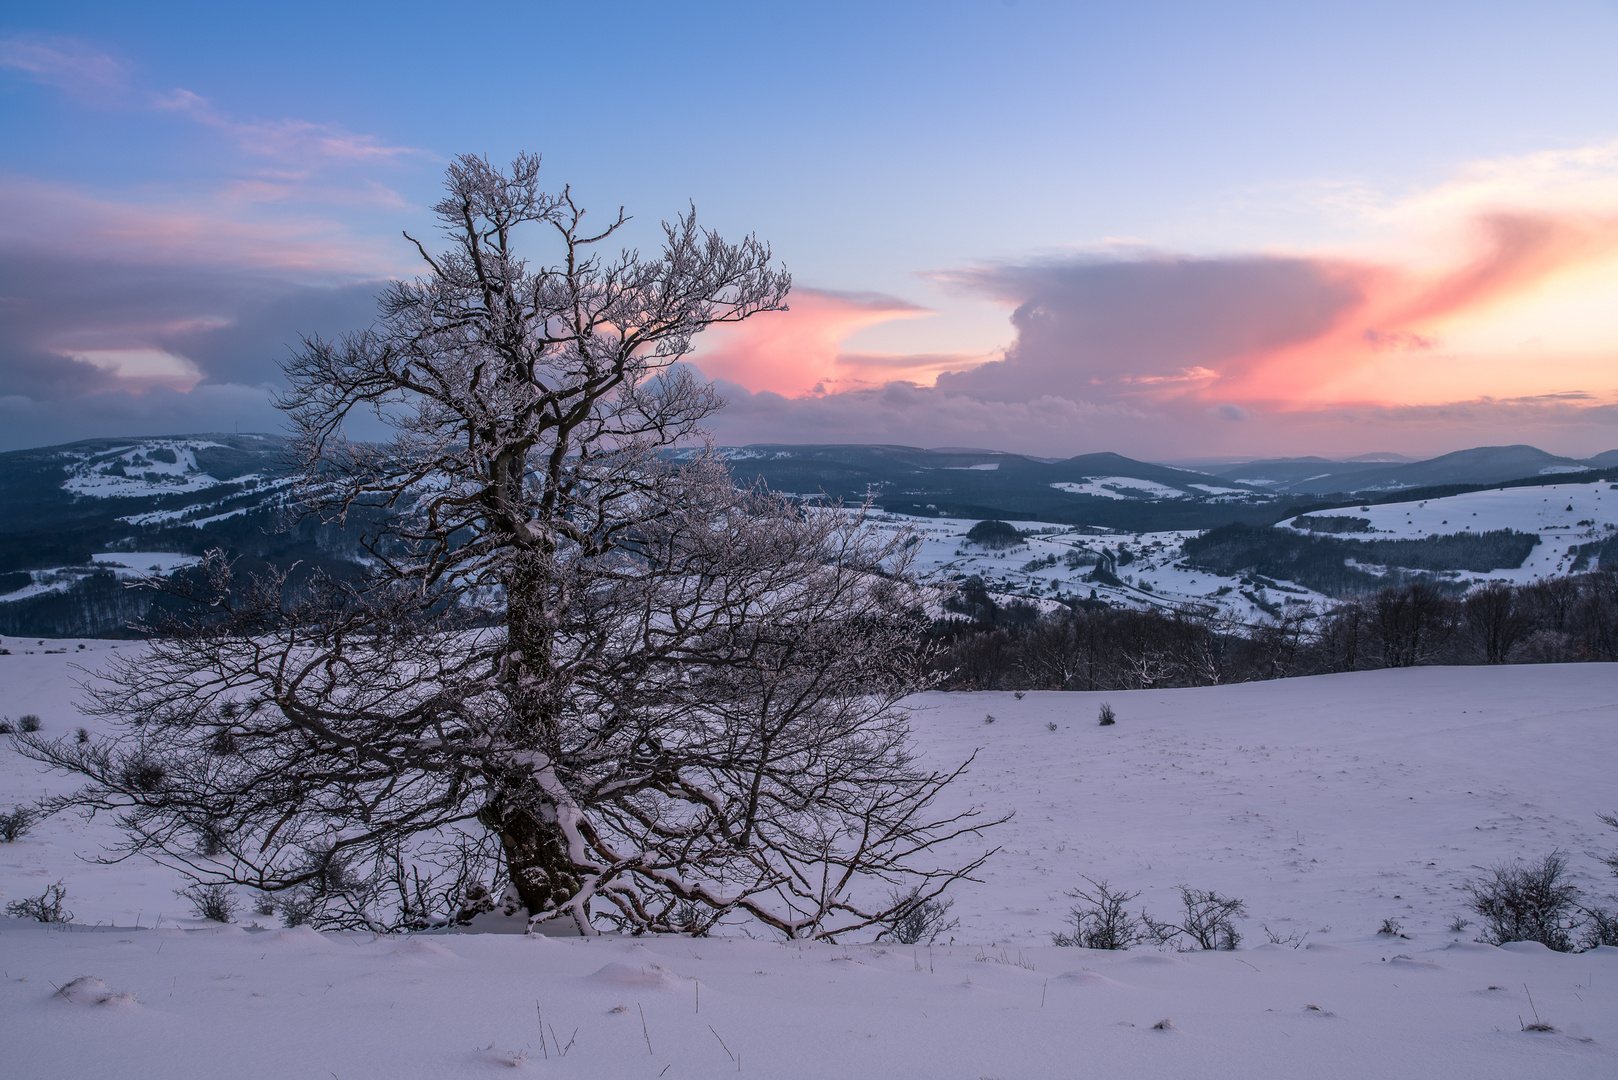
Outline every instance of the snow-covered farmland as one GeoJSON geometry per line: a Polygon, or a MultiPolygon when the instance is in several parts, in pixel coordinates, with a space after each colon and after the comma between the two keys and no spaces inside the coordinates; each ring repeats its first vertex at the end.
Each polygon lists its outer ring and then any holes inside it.
{"type": "MultiPolygon", "coordinates": [[[[1379,671],[1201,689],[1110,693],[930,694],[914,699],[916,742],[931,762],[979,758],[948,800],[1017,814],[991,838],[1002,849],[954,895],[959,926],[934,946],[796,945],[749,939],[543,939],[480,934],[386,938],[279,930],[272,918],[243,914],[247,927],[209,928],[172,895],[178,880],[149,862],[89,863],[117,834],[108,819],[55,818],[0,851],[0,896],[15,900],[61,879],[82,927],[70,932],[0,921],[0,1002],[7,1076],[472,1076],[507,1067],[556,1076],[1211,1077],[1325,1076],[1606,1077],[1618,1074],[1618,948],[1561,956],[1538,946],[1487,947],[1448,927],[1465,912],[1463,883],[1498,861],[1561,848],[1590,896],[1618,891],[1595,857],[1618,844],[1594,815],[1618,809],[1618,668],[1589,665],[1379,671]],[[1085,875],[1142,893],[1137,903],[1168,914],[1180,882],[1246,899],[1243,947],[1232,953],[1097,952],[1049,945],[1085,875]],[[1103,699],[1118,711],[1116,726],[1095,725],[1103,699]],[[1383,919],[1395,919],[1405,937],[1378,936],[1383,919]],[[1523,1031],[1537,1016],[1557,1031],[1523,1031]]],[[[0,664],[7,713],[38,712],[48,733],[68,734],[82,722],[69,708],[74,676],[108,657],[114,642],[7,642],[0,664]]],[[[0,749],[0,806],[31,799],[70,782],[0,749]]]]}
{"type": "Polygon", "coordinates": [[[65,591],[88,573],[111,573],[121,580],[132,581],[147,577],[164,577],[201,562],[201,557],[171,552],[136,552],[96,552],[87,566],[60,567],[31,573],[32,582],[3,596],[6,603],[52,592],[65,591]]]}
{"type": "MultiPolygon", "coordinates": [[[[1196,531],[1129,532],[1090,529],[1046,522],[1014,522],[1026,534],[1023,545],[999,551],[968,542],[965,536],[977,519],[927,518],[880,515],[879,528],[914,528],[920,540],[918,568],[944,576],[977,574],[1000,596],[1042,600],[1093,596],[1113,603],[1170,608],[1182,604],[1213,605],[1246,620],[1264,616],[1266,603],[1271,611],[1304,604],[1328,606],[1332,598],[1293,582],[1279,581],[1279,587],[1256,587],[1241,575],[1222,575],[1184,564],[1180,545],[1196,531]],[[1120,587],[1085,580],[1103,549],[1116,553],[1122,544],[1134,561],[1117,566],[1120,587]]],[[[1424,501],[1361,506],[1314,512],[1312,518],[1359,518],[1370,522],[1366,530],[1331,533],[1343,539],[1417,539],[1432,535],[1512,529],[1542,537],[1520,567],[1463,574],[1467,582],[1498,580],[1520,584],[1570,573],[1576,560],[1569,549],[1618,534],[1618,489],[1602,482],[1488,490],[1424,501]]],[[[1292,518],[1279,525],[1304,532],[1292,518]]],[[[1375,573],[1389,569],[1361,566],[1375,573]]]]}
{"type": "MultiPolygon", "coordinates": [[[[1573,561],[1568,548],[1609,537],[1618,532],[1618,486],[1602,482],[1478,491],[1419,502],[1381,504],[1318,512],[1310,517],[1348,517],[1369,521],[1368,529],[1336,534],[1357,539],[1408,539],[1467,532],[1477,533],[1508,529],[1540,534],[1541,540],[1520,568],[1495,570],[1485,575],[1468,575],[1521,583],[1566,573],[1573,561]]],[[[1281,523],[1282,527],[1296,528],[1296,518],[1281,523]]]]}
{"type": "Polygon", "coordinates": [[[222,482],[201,470],[196,459],[196,450],[224,446],[220,443],[204,440],[142,439],[133,442],[128,446],[88,457],[70,467],[61,488],[76,495],[92,497],[136,497],[157,494],[190,493],[217,486],[222,482]]]}
{"type": "Polygon", "coordinates": [[[1102,476],[1090,478],[1082,482],[1053,482],[1050,487],[1070,493],[1119,500],[1150,498],[1161,499],[1174,499],[1188,497],[1186,492],[1161,483],[1128,477],[1102,476]]]}
{"type": "MultiPolygon", "coordinates": [[[[918,518],[884,515],[874,524],[883,529],[913,529],[920,542],[917,558],[917,570],[944,578],[956,575],[978,575],[998,595],[1046,602],[1071,597],[1091,597],[1129,606],[1170,608],[1187,603],[1220,606],[1244,618],[1259,618],[1263,610],[1244,594],[1241,579],[1187,566],[1182,561],[1181,544],[1196,531],[1170,531],[1135,533],[1094,531],[1054,523],[1019,521],[1014,525],[1026,534],[1020,546],[996,551],[965,540],[976,519],[918,518]],[[1115,553],[1121,544],[1128,548],[1133,561],[1118,567],[1119,587],[1086,580],[1104,549],[1115,553]]],[[[1288,583],[1284,589],[1259,596],[1274,604],[1330,603],[1325,595],[1288,583]]]]}

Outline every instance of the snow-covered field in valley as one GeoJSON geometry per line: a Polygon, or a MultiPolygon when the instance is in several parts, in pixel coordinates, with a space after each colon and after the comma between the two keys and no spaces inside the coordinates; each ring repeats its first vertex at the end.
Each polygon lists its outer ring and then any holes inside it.
{"type": "MultiPolygon", "coordinates": [[[[1047,522],[1017,521],[1012,525],[1025,534],[1022,543],[1008,550],[992,550],[965,539],[977,520],[880,515],[876,526],[886,530],[911,529],[918,538],[917,569],[943,577],[977,575],[1002,599],[1014,597],[1045,601],[1093,595],[1116,606],[1174,608],[1183,605],[1218,608],[1241,619],[1260,619],[1265,611],[1253,601],[1247,573],[1222,574],[1187,562],[1181,545],[1201,530],[1144,532],[1102,531],[1047,522]],[[1087,580],[1099,554],[1127,547],[1133,561],[1116,567],[1121,586],[1087,580]]],[[[1472,584],[1496,581],[1524,584],[1592,568],[1588,558],[1581,563],[1570,550],[1618,535],[1618,490],[1605,481],[1479,491],[1433,499],[1314,511],[1306,518],[1353,519],[1369,523],[1365,530],[1322,534],[1344,540],[1411,539],[1512,529],[1541,537],[1519,566],[1449,575],[1472,584]]],[[[1283,582],[1285,587],[1269,598],[1277,605],[1329,607],[1338,599],[1292,582],[1283,582]]],[[[1306,532],[1293,517],[1279,523],[1281,528],[1306,532]]],[[[1358,567],[1375,575],[1387,572],[1387,567],[1358,567]]]]}
{"type": "MultiPolygon", "coordinates": [[[[1618,892],[1598,858],[1618,845],[1595,815],[1618,811],[1618,668],[1586,665],[1399,669],[1202,689],[1103,693],[933,694],[914,699],[916,743],[939,766],[979,753],[949,801],[1017,815],[978,843],[1001,845],[976,881],[953,890],[955,927],[934,946],[789,944],[762,939],[568,939],[468,933],[390,938],[289,929],[247,912],[230,928],[192,918],[171,872],[137,860],[108,866],[86,861],[117,838],[112,821],[56,817],[0,849],[0,900],[34,896],[61,879],[78,923],[71,930],[0,920],[0,1070],[6,1077],[461,1077],[508,1071],[571,1077],[1243,1077],[1610,1077],[1618,1075],[1618,948],[1557,955],[1538,945],[1485,946],[1449,926],[1467,912],[1463,885],[1500,861],[1561,850],[1589,900],[1618,892]],[[1141,894],[1131,907],[1173,915],[1179,883],[1244,899],[1241,947],[1233,952],[1096,951],[1050,945],[1086,875],[1141,894]],[[1118,712],[1115,726],[1095,724],[1103,700],[1118,712]],[[1404,937],[1377,934],[1391,918],[1404,937]]],[[[136,643],[8,641],[0,660],[1,712],[40,714],[46,734],[69,735],[84,722],[70,708],[76,672],[136,643]]],[[[0,748],[0,810],[71,785],[0,748]]]]}

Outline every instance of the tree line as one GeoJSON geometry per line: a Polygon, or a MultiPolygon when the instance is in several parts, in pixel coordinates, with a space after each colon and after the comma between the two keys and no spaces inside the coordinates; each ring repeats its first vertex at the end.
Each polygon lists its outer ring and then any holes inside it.
{"type": "Polygon", "coordinates": [[[1324,609],[1304,604],[1286,608],[1280,616],[1250,622],[1205,606],[1141,610],[1113,608],[1100,601],[1074,600],[1053,613],[1021,600],[1001,605],[977,579],[968,579],[946,604],[946,614],[932,626],[936,670],[945,689],[1088,691],[1187,687],[1389,667],[1618,660],[1618,566],[1580,575],[1542,580],[1521,586],[1496,582],[1457,598],[1424,581],[1356,596],[1324,609]]]}

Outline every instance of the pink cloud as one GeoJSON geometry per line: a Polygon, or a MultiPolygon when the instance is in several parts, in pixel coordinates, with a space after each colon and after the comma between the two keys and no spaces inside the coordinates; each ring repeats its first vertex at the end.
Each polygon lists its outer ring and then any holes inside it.
{"type": "Polygon", "coordinates": [[[20,72],[38,82],[79,94],[99,95],[118,92],[124,89],[129,71],[127,64],[72,39],[56,37],[44,38],[22,36],[0,40],[0,67],[20,72]]]}
{"type": "Polygon", "coordinates": [[[181,114],[196,122],[221,131],[246,152],[283,161],[303,163],[320,162],[358,163],[394,160],[423,152],[414,148],[386,145],[375,137],[351,132],[338,126],[291,118],[262,122],[241,121],[220,110],[208,99],[185,89],[177,89],[152,99],[156,108],[181,114]]]}
{"type": "Polygon", "coordinates": [[[699,351],[692,361],[708,376],[740,384],[751,390],[791,396],[842,391],[878,385],[896,379],[932,378],[942,367],[961,366],[964,358],[957,356],[911,356],[843,352],[841,342],[862,328],[894,320],[924,317],[929,310],[896,298],[872,294],[851,294],[797,287],[789,297],[790,311],[770,313],[710,331],[699,340],[699,351]]]}
{"type": "Polygon", "coordinates": [[[404,267],[402,252],[383,242],[356,238],[343,226],[320,217],[281,215],[272,221],[245,221],[206,200],[183,203],[128,203],[100,199],[66,186],[15,177],[0,178],[0,242],[115,260],[300,272],[325,277],[379,276],[404,267]]]}

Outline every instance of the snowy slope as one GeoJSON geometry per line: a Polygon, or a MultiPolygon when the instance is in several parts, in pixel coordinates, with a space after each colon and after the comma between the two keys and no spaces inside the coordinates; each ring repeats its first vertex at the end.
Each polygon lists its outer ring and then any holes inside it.
{"type": "MultiPolygon", "coordinates": [[[[1606,1077],[1618,1074],[1618,949],[1564,957],[1535,946],[1487,947],[1445,929],[1464,908],[1460,885],[1489,864],[1562,847],[1590,893],[1618,891],[1593,856],[1618,844],[1594,814],[1618,809],[1618,668],[1593,665],[1380,671],[1203,689],[1095,694],[933,694],[914,699],[916,740],[927,759],[944,765],[979,749],[977,764],[947,801],[1018,814],[992,837],[1002,850],[953,896],[960,927],[935,948],[791,945],[749,940],[577,940],[468,935],[403,938],[204,928],[169,891],[179,882],[149,863],[86,863],[116,835],[107,820],[54,819],[0,852],[0,895],[16,899],[61,878],[81,922],[171,929],[67,934],[0,920],[0,1003],[8,1077],[474,1076],[506,1068],[577,1077],[762,1075],[772,1077],[1371,1076],[1606,1077]],[[1227,954],[1102,953],[1049,946],[1083,874],[1142,893],[1139,903],[1166,914],[1178,882],[1246,899],[1243,949],[1227,954]],[[104,980],[106,992],[82,983],[67,1001],[54,989],[83,974],[104,980]],[[1102,699],[1114,704],[1120,722],[1102,729],[1093,720],[1102,699]],[[1407,939],[1376,936],[1384,918],[1400,920],[1407,939]],[[1537,1010],[1558,1032],[1523,1032],[1537,1010]],[[1264,927],[1305,947],[1267,945],[1264,927]],[[542,1049],[535,1004],[548,1026],[542,1049]]],[[[94,667],[111,642],[7,642],[0,664],[9,713],[39,712],[50,732],[70,733],[73,664],[94,667]]],[[[8,750],[0,750],[0,806],[64,786],[8,750]]]]}
{"type": "MultiPolygon", "coordinates": [[[[1543,539],[1520,568],[1467,575],[1521,583],[1566,573],[1572,561],[1567,548],[1618,534],[1618,487],[1605,482],[1479,491],[1419,502],[1391,503],[1319,512],[1312,517],[1355,517],[1370,521],[1369,531],[1335,535],[1361,539],[1418,538],[1431,535],[1511,529],[1539,534],[1543,539]]],[[[1281,527],[1297,529],[1295,518],[1280,523],[1281,527]]]]}
{"type": "MultiPolygon", "coordinates": [[[[1195,530],[1148,532],[1102,531],[1046,522],[1015,521],[1014,525],[1026,534],[1023,546],[999,552],[967,542],[966,535],[977,519],[911,517],[883,513],[875,522],[884,529],[913,528],[920,539],[918,569],[944,577],[977,574],[1003,599],[1017,597],[1045,600],[1094,596],[1118,604],[1171,608],[1181,604],[1211,605],[1249,621],[1266,616],[1253,595],[1278,610],[1307,603],[1328,607],[1333,598],[1284,580],[1280,589],[1255,589],[1240,575],[1222,575],[1182,563],[1181,545],[1195,530]],[[1066,562],[1070,551],[1096,557],[1104,548],[1114,552],[1125,545],[1136,561],[1118,567],[1122,588],[1084,581],[1094,567],[1093,557],[1074,567],[1066,562]]],[[[1508,581],[1520,584],[1570,573],[1575,561],[1568,548],[1618,535],[1618,489],[1601,482],[1482,491],[1417,502],[1376,504],[1312,512],[1309,518],[1356,518],[1370,521],[1368,531],[1330,534],[1343,539],[1415,539],[1433,535],[1513,529],[1542,537],[1520,567],[1464,574],[1465,582],[1508,581]]],[[[1306,533],[1293,517],[1278,526],[1306,533]]],[[[1372,573],[1387,569],[1361,566],[1372,573]]]]}
{"type": "MultiPolygon", "coordinates": [[[[1015,526],[1026,534],[1023,545],[1004,551],[986,549],[964,539],[977,519],[925,518],[881,515],[874,524],[886,530],[913,529],[920,541],[917,571],[946,579],[959,575],[978,575],[1001,600],[1016,598],[1050,601],[1073,597],[1102,599],[1121,606],[1172,608],[1182,604],[1213,605],[1248,620],[1263,617],[1262,609],[1245,597],[1241,576],[1224,576],[1182,564],[1181,543],[1198,533],[1194,530],[1132,533],[1112,531],[1098,536],[1094,531],[1045,522],[1017,521],[1015,526]],[[1121,587],[1085,581],[1103,548],[1115,553],[1120,545],[1127,546],[1136,561],[1118,568],[1121,587]],[[1070,552],[1089,557],[1086,562],[1071,566],[1066,562],[1070,552]]],[[[1274,605],[1329,604],[1330,597],[1286,582],[1284,591],[1258,593],[1274,605]]]]}

